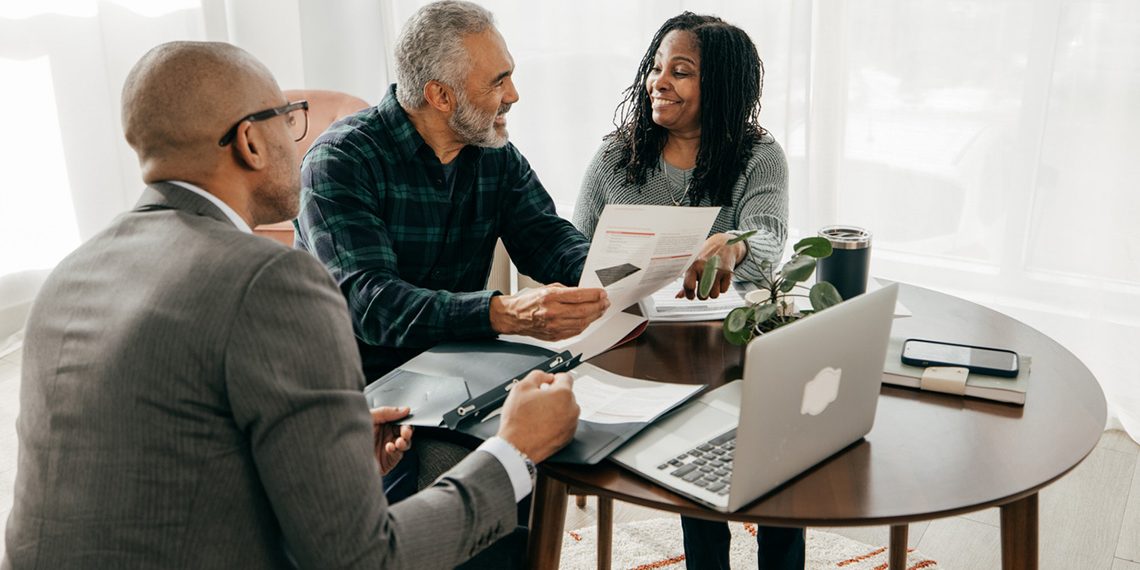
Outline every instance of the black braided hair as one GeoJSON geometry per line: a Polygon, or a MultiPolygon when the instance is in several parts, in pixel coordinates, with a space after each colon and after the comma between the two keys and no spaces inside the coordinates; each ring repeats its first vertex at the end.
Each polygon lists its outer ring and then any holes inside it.
{"type": "Polygon", "coordinates": [[[695,37],[700,55],[700,143],[688,196],[691,204],[699,204],[706,195],[714,206],[731,206],[733,187],[750,159],[753,146],[765,133],[759,122],[764,69],[754,44],[745,31],[714,16],[698,15],[687,11],[666,21],[657,31],[639,65],[634,81],[624,92],[624,98],[615,111],[615,131],[608,136],[616,140],[620,157],[616,169],[623,172],[626,182],[642,185],[650,172],[660,168],[660,159],[669,131],[653,122],[651,105],[645,82],[663,38],[672,30],[690,31],[695,37]]]}

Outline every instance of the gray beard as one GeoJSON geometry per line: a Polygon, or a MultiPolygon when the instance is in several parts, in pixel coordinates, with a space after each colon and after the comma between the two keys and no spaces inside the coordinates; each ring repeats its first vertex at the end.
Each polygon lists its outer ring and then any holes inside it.
{"type": "Polygon", "coordinates": [[[508,141],[508,137],[505,133],[500,135],[493,124],[496,114],[488,116],[481,113],[470,103],[462,92],[457,91],[457,108],[448,121],[448,125],[465,144],[481,147],[492,148],[502,148],[508,141]]]}

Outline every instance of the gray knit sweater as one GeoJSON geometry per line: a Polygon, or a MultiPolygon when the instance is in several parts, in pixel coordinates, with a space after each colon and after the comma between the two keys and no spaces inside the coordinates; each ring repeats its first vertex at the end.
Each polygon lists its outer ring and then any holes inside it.
{"type": "MultiPolygon", "coordinates": [[[[788,201],[787,178],[787,164],[782,148],[768,133],[755,145],[746,169],[733,187],[731,206],[723,207],[712,227],[712,233],[735,233],[758,230],[748,241],[748,254],[736,269],[737,277],[755,280],[760,278],[760,262],[766,260],[775,265],[781,257],[787,233],[788,201]]],[[[591,240],[604,206],[611,203],[623,204],[671,205],[684,194],[684,185],[691,177],[691,171],[683,171],[683,180],[677,177],[670,182],[663,167],[650,172],[644,185],[629,184],[624,181],[624,172],[615,169],[621,155],[612,139],[604,141],[587,168],[574,211],[573,224],[591,240]]],[[[710,206],[709,200],[706,196],[699,206],[710,206]]],[[[690,205],[686,195],[681,202],[682,206],[690,205]]]]}

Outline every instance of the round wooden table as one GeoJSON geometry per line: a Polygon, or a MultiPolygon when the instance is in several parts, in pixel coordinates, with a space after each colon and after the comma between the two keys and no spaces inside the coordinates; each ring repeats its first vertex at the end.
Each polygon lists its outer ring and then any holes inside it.
{"type": "MultiPolygon", "coordinates": [[[[1090,371],[1066,349],[1039,332],[1011,318],[962,299],[904,284],[898,298],[914,315],[894,320],[892,337],[917,337],[1008,348],[1032,358],[1030,382],[1024,407],[883,385],[873,429],[864,440],[818,465],[736,513],[715,513],[607,461],[595,466],[542,465],[536,488],[528,556],[533,568],[558,568],[568,489],[705,519],[743,521],[769,525],[825,527],[891,525],[891,569],[905,567],[907,523],[1000,506],[1003,569],[1037,568],[1038,491],[1075,467],[1097,444],[1106,423],[1106,405],[1102,391],[1090,371]]],[[[742,376],[744,351],[723,341],[720,322],[707,323],[653,323],[639,339],[590,360],[594,364],[622,375],[675,383],[707,383],[710,389],[742,376]]]]}

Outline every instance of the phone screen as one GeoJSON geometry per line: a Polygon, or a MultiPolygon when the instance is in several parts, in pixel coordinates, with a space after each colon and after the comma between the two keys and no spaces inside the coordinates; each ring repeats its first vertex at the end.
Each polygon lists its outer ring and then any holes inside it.
{"type": "Polygon", "coordinates": [[[943,344],[917,340],[908,340],[904,348],[904,356],[916,360],[934,362],[969,367],[986,368],[995,370],[1012,371],[1017,370],[1017,358],[1016,354],[1006,351],[943,344]]]}

